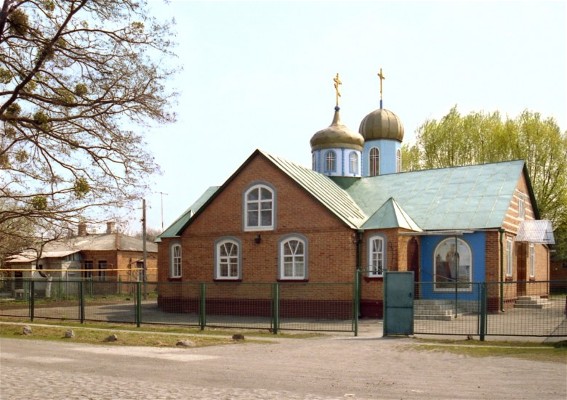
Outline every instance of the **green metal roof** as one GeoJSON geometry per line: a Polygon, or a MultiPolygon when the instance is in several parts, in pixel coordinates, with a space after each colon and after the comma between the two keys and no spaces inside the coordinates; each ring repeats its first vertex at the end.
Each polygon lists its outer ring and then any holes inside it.
{"type": "Polygon", "coordinates": [[[390,198],[363,224],[362,229],[375,229],[398,228],[403,228],[418,232],[422,231],[422,230],[394,199],[390,198]]]}
{"type": "Polygon", "coordinates": [[[220,187],[211,187],[157,238],[177,237],[190,222],[192,217],[197,213],[251,161],[257,155],[264,156],[352,229],[380,229],[398,227],[418,232],[432,230],[475,230],[501,227],[515,191],[518,181],[526,168],[522,160],[487,164],[417,171],[361,178],[330,177],[284,159],[256,150],[240,168],[220,187]]]}
{"type": "Polygon", "coordinates": [[[328,177],[310,169],[283,159],[260,151],[265,156],[290,177],[301,186],[350,227],[355,228],[360,227],[367,217],[364,212],[351,197],[348,193],[339,186],[328,177]]]}
{"type": "Polygon", "coordinates": [[[519,179],[524,169],[524,161],[511,161],[507,162],[399,173],[351,180],[336,180],[368,215],[373,215],[389,198],[393,198],[422,230],[473,229],[501,228],[519,179]]]}
{"type": "Polygon", "coordinates": [[[218,186],[212,186],[207,189],[190,207],[161,234],[157,237],[156,242],[160,242],[162,237],[163,238],[179,237],[179,232],[196,212],[216,193],[219,188],[218,186]]]}

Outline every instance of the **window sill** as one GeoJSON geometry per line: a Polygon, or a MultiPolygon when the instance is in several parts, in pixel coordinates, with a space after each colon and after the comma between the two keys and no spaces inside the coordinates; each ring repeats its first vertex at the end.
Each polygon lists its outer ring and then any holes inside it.
{"type": "Polygon", "coordinates": [[[279,278],[278,277],[277,282],[290,283],[296,282],[297,283],[305,283],[310,281],[307,279],[299,279],[283,278],[279,278]]]}
{"type": "Polygon", "coordinates": [[[182,277],[168,277],[168,281],[172,282],[181,281],[182,281],[182,277]]]}
{"type": "Polygon", "coordinates": [[[506,276],[505,279],[505,281],[513,281],[513,277],[511,276],[506,276]]]}
{"type": "Polygon", "coordinates": [[[216,282],[242,282],[242,280],[241,278],[237,279],[223,278],[214,278],[213,281],[216,282]]]}

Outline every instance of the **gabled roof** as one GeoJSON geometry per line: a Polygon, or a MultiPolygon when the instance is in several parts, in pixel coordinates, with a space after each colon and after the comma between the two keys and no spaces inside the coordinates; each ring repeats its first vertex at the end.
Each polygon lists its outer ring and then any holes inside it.
{"type": "Polygon", "coordinates": [[[161,234],[157,237],[156,242],[160,242],[162,238],[168,238],[175,237],[179,236],[179,233],[189,221],[202,206],[216,193],[219,188],[218,186],[212,186],[207,189],[190,207],[161,234]]]}
{"type": "Polygon", "coordinates": [[[403,228],[417,232],[423,231],[392,197],[390,198],[363,224],[362,229],[375,229],[398,228],[403,228]]]}
{"type": "Polygon", "coordinates": [[[434,230],[472,230],[498,228],[502,226],[520,177],[524,174],[532,201],[534,197],[525,165],[522,160],[487,164],[417,171],[360,178],[332,178],[284,159],[257,150],[219,187],[211,187],[183,214],[161,234],[159,238],[178,236],[227,185],[257,156],[263,157],[284,173],[348,226],[354,229],[381,229],[395,227],[408,229],[416,232],[434,230]]]}
{"type": "Polygon", "coordinates": [[[497,163],[417,171],[377,176],[352,180],[337,180],[364,211],[366,214],[373,215],[379,207],[391,197],[401,204],[406,213],[424,230],[473,229],[501,228],[518,182],[525,170],[524,161],[510,161],[497,163]]]}
{"type": "MultiPolygon", "coordinates": [[[[76,236],[67,238],[63,238],[46,243],[41,252],[40,258],[60,258],[83,251],[132,251],[139,252],[143,251],[143,243],[142,239],[125,235],[118,233],[108,233],[104,234],[91,234],[83,236],[76,236]]],[[[16,263],[36,261],[37,257],[37,253],[33,250],[28,250],[9,258],[8,262],[16,263]]],[[[146,241],[146,251],[155,253],[157,250],[157,244],[146,241]]]]}
{"type": "Polygon", "coordinates": [[[365,213],[351,197],[348,192],[344,190],[328,177],[315,171],[275,156],[260,152],[265,156],[297,183],[302,187],[346,224],[353,228],[358,228],[367,218],[365,213]]]}
{"type": "Polygon", "coordinates": [[[515,240],[519,242],[526,242],[548,244],[555,244],[555,241],[551,221],[547,220],[525,220],[521,222],[518,231],[517,236],[515,240]]]}

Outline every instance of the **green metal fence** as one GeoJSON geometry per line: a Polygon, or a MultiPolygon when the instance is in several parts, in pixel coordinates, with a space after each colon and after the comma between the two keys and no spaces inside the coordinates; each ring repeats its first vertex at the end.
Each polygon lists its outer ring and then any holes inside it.
{"type": "MultiPolygon", "coordinates": [[[[90,280],[62,281],[39,281],[4,278],[0,281],[0,316],[30,319],[50,319],[122,323],[179,325],[206,328],[228,328],[265,329],[275,333],[286,330],[351,332],[358,335],[360,288],[356,274],[353,283],[254,283],[232,282],[199,283],[173,282],[114,282],[90,280]]],[[[414,309],[414,334],[479,336],[482,340],[487,336],[504,336],[567,337],[567,282],[516,282],[508,281],[483,283],[459,282],[457,287],[436,287],[434,283],[416,282],[414,309]]]]}
{"type": "Polygon", "coordinates": [[[114,282],[90,280],[62,281],[51,281],[48,288],[44,280],[40,281],[21,279],[16,282],[5,279],[0,290],[0,316],[30,318],[33,322],[35,318],[86,321],[97,321],[118,323],[179,325],[206,328],[221,328],[265,329],[275,333],[281,330],[356,332],[355,287],[353,283],[299,283],[295,284],[226,282],[204,283],[168,282],[114,282]]]}
{"type": "Polygon", "coordinates": [[[417,296],[414,305],[414,333],[419,334],[450,335],[479,336],[482,341],[487,336],[500,336],[567,337],[567,293],[556,289],[566,282],[541,281],[508,281],[504,282],[470,283],[459,283],[460,287],[452,288],[437,288],[434,283],[416,283],[417,296]]]}

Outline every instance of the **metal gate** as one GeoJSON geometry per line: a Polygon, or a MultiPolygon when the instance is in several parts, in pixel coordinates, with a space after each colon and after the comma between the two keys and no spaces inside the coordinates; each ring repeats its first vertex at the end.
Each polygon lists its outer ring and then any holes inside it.
{"type": "Polygon", "coordinates": [[[394,335],[410,335],[414,333],[414,271],[401,272],[387,271],[384,274],[384,308],[383,331],[383,336],[394,335]]]}

